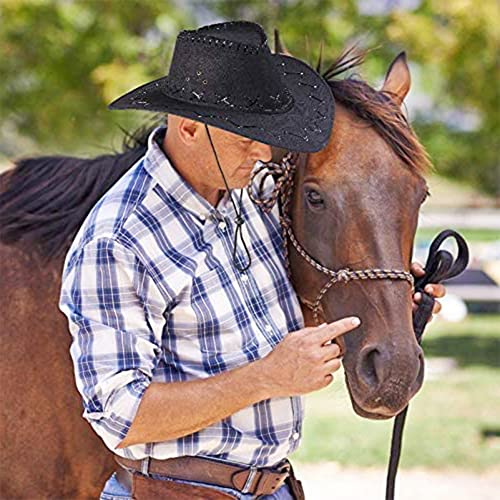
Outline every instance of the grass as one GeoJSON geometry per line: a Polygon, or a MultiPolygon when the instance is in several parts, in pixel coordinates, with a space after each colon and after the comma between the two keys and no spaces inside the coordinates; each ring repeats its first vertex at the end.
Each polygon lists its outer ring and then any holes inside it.
{"type": "MultiPolygon", "coordinates": [[[[500,465],[500,438],[485,439],[482,434],[484,430],[500,431],[500,326],[500,316],[477,315],[470,317],[460,324],[440,323],[430,323],[424,338],[424,348],[427,358],[438,357],[454,358],[457,363],[457,368],[437,378],[427,378],[420,392],[411,402],[404,437],[401,467],[413,467],[417,466],[438,468],[459,467],[480,471],[495,465],[500,465]]],[[[343,380],[343,375],[339,375],[330,387],[307,396],[303,442],[292,458],[304,462],[332,461],[351,466],[385,466],[387,462],[392,421],[369,421],[354,414],[343,380]]]]}
{"type": "MultiPolygon", "coordinates": [[[[457,229],[464,238],[469,242],[495,242],[500,240],[500,232],[495,229],[479,229],[465,228],[463,229],[457,229]]],[[[416,241],[430,241],[440,232],[440,228],[417,228],[416,241]]]]}

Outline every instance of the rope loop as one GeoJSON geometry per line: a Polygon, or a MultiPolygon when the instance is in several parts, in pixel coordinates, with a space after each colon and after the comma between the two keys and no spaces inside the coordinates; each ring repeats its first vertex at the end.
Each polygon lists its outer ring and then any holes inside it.
{"type": "Polygon", "coordinates": [[[271,162],[261,163],[258,167],[254,169],[249,185],[247,189],[250,199],[266,213],[270,212],[276,203],[280,203],[283,208],[287,208],[290,201],[291,190],[293,186],[293,179],[296,167],[295,161],[297,157],[297,153],[290,152],[285,155],[280,163],[271,162]],[[269,182],[269,179],[273,179],[274,185],[272,190],[266,194],[266,186],[269,182]]]}

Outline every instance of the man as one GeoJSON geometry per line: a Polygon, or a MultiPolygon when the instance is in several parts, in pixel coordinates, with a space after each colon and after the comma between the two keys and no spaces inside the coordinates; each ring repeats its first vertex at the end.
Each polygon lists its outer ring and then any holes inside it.
{"type": "Polygon", "coordinates": [[[146,155],[106,193],[84,222],[66,258],[60,307],[67,316],[74,340],[71,349],[78,388],[84,400],[84,415],[122,465],[104,488],[101,498],[265,498],[280,499],[303,498],[286,458],[299,444],[303,414],[301,395],[327,386],[340,366],[339,347],[329,341],[359,326],[359,318],[347,318],[316,328],[305,328],[298,300],[287,277],[282,255],[277,213],[267,218],[250,200],[243,189],[256,162],[271,160],[270,145],[307,152],[320,150],[328,141],[333,121],[334,101],[327,84],[310,67],[290,57],[270,54],[261,26],[246,22],[230,22],[183,32],[178,36],[169,75],[131,91],[110,104],[111,109],[134,108],[168,112],[167,127],[159,127],[150,135],[146,155]],[[307,127],[321,115],[321,127],[307,127]],[[297,74],[306,85],[293,85],[297,74]],[[313,88],[317,99],[306,100],[313,88]]]}

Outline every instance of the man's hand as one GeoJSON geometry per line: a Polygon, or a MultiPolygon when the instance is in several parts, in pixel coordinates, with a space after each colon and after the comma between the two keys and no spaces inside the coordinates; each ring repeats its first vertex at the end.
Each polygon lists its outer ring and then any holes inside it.
{"type": "MultiPolygon", "coordinates": [[[[435,299],[445,297],[446,291],[445,287],[441,284],[427,284],[424,289],[426,293],[431,294],[435,299]]],[[[412,262],[410,269],[411,273],[417,278],[419,278],[425,275],[425,272],[422,266],[419,262],[412,262]]],[[[413,303],[412,307],[414,313],[415,312],[422,299],[421,292],[416,292],[413,297],[413,303]]],[[[441,310],[442,306],[440,302],[436,300],[434,304],[432,314],[427,322],[429,322],[433,319],[433,315],[437,314],[441,310]]]]}
{"type": "Polygon", "coordinates": [[[288,334],[274,350],[261,360],[261,368],[269,386],[270,397],[276,397],[293,396],[308,393],[323,388],[333,381],[333,373],[341,367],[340,348],[333,340],[341,335],[358,327],[360,323],[358,318],[352,317],[347,317],[332,323],[321,325],[317,327],[308,327],[288,334]]]}

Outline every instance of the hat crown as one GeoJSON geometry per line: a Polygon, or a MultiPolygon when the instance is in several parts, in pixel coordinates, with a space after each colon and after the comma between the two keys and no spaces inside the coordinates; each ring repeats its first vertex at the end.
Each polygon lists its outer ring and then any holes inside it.
{"type": "Polygon", "coordinates": [[[256,46],[265,46],[267,49],[267,35],[261,26],[257,23],[246,21],[233,21],[229,22],[225,22],[203,26],[195,30],[190,31],[184,30],[188,33],[197,33],[201,35],[207,35],[245,44],[256,46]]]}
{"type": "Polygon", "coordinates": [[[258,24],[244,21],[237,21],[206,26],[199,29],[182,31],[177,38],[168,77],[163,89],[165,94],[185,102],[195,102],[199,105],[221,109],[229,108],[244,112],[271,113],[285,112],[293,106],[293,97],[282,80],[280,68],[270,51],[264,30],[258,24]]]}

